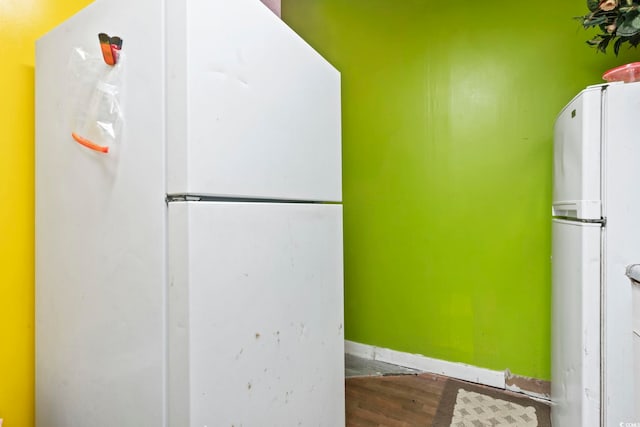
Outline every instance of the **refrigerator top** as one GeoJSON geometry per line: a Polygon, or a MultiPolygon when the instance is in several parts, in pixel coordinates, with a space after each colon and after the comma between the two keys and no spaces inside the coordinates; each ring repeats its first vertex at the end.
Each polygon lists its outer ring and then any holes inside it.
{"type": "Polygon", "coordinates": [[[619,82],[604,82],[606,83],[601,83],[588,86],[575,95],[572,99],[560,112],[556,118],[556,120],[560,118],[567,109],[573,104],[575,100],[582,96],[585,93],[591,91],[601,91],[606,88],[610,86],[618,85],[622,85],[627,84],[625,85],[635,84],[640,82],[629,83],[619,82]]]}
{"type": "Polygon", "coordinates": [[[556,127],[558,122],[563,116],[568,109],[579,99],[586,93],[593,91],[600,91],[605,88],[610,84],[608,82],[603,84],[591,85],[582,90],[571,99],[561,110],[556,118],[556,127]]]}

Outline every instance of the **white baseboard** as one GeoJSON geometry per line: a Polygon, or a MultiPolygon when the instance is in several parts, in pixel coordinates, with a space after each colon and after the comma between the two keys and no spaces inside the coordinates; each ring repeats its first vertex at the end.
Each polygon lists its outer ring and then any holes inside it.
{"type": "Polygon", "coordinates": [[[507,384],[507,378],[513,375],[508,371],[497,371],[465,364],[440,360],[417,354],[407,353],[345,340],[345,353],[371,360],[376,360],[425,372],[443,375],[449,377],[526,394],[532,397],[545,400],[550,399],[548,394],[515,387],[507,384]]]}
{"type": "Polygon", "coordinates": [[[505,389],[506,387],[505,372],[492,370],[464,364],[431,358],[418,354],[412,354],[384,348],[377,347],[346,340],[345,343],[345,353],[371,360],[376,360],[425,372],[438,374],[454,378],[490,386],[505,389]]]}

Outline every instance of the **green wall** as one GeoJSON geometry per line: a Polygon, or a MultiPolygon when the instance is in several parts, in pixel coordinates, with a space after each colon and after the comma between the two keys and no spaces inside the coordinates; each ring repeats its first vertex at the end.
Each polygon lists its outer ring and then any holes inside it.
{"type": "Polygon", "coordinates": [[[550,379],[550,218],[552,135],[556,113],[584,86],[601,82],[600,75],[608,68],[634,60],[640,52],[626,50],[622,56],[597,54],[584,43],[589,36],[572,17],[587,12],[585,1],[573,0],[549,3],[459,0],[455,2],[366,0],[283,0],[283,19],[342,72],[345,263],[345,332],[349,340],[432,357],[546,379],[550,379]]]}

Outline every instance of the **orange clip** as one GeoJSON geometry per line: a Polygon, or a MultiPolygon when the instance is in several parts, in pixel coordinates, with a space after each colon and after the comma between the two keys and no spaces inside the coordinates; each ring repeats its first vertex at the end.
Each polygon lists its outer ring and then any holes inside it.
{"type": "Polygon", "coordinates": [[[99,33],[98,35],[101,49],[102,53],[105,63],[111,66],[114,66],[118,60],[119,54],[122,47],[122,39],[116,36],[112,37],[105,33],[99,33]]]}
{"type": "Polygon", "coordinates": [[[71,134],[74,140],[80,144],[90,149],[103,153],[108,153],[109,151],[109,147],[107,146],[101,146],[96,144],[92,142],[87,139],[80,136],[75,133],[71,134]]]}
{"type": "Polygon", "coordinates": [[[106,33],[101,33],[97,36],[99,36],[100,46],[104,60],[109,66],[114,66],[116,62],[116,59],[113,53],[111,46],[110,38],[106,33]]]}

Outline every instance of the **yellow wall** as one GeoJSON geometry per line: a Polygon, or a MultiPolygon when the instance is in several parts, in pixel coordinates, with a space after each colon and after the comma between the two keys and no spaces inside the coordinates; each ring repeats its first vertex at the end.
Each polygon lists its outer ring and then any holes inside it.
{"type": "Polygon", "coordinates": [[[90,0],[0,0],[0,224],[0,418],[4,419],[4,427],[28,427],[34,425],[34,222],[34,42],[38,37],[63,20],[91,2],[90,0]]]}

